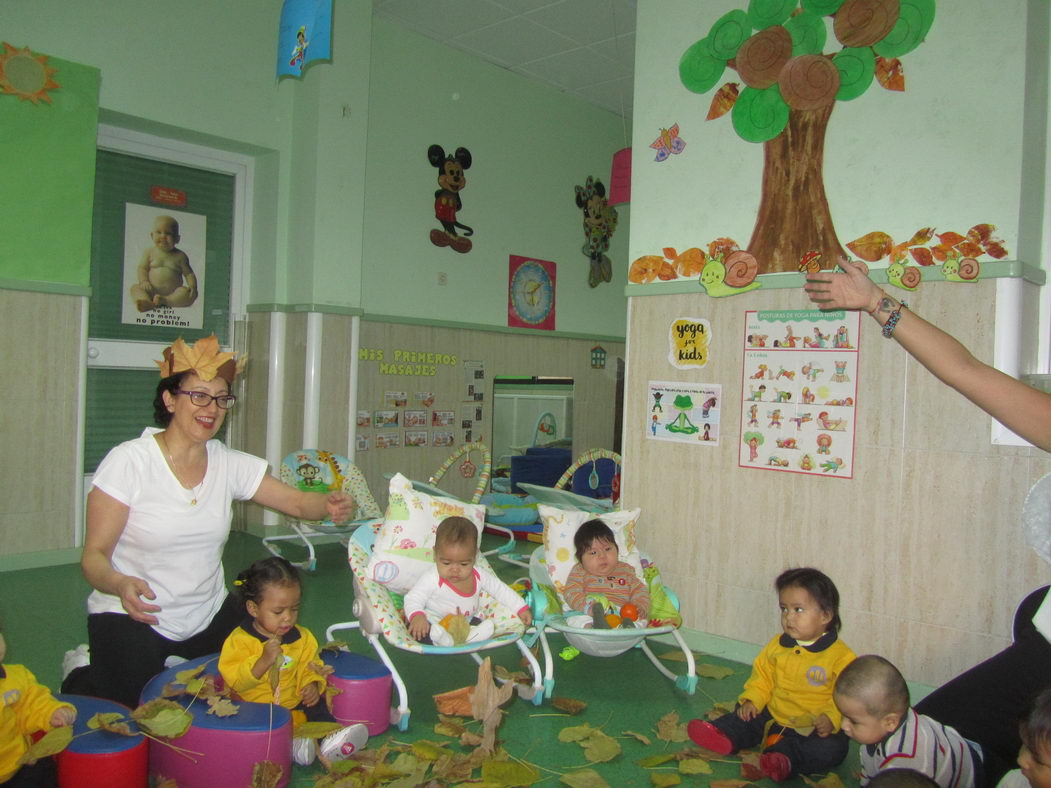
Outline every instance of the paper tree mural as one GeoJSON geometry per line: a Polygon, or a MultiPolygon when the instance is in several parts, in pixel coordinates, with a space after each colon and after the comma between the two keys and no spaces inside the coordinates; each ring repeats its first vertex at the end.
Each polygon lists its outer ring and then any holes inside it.
{"type": "Polygon", "coordinates": [[[899,58],[921,45],[935,17],[935,0],[750,0],[747,10],[732,10],[716,21],[707,35],[686,50],[680,60],[680,79],[688,90],[704,94],[719,85],[728,66],[735,70],[744,87],[733,81],[721,85],[712,102],[708,120],[730,112],[734,129],[743,140],[764,144],[764,167],[760,207],[748,249],[757,259],[762,273],[798,270],[799,260],[810,251],[820,251],[827,268],[846,255],[838,239],[827,203],[822,172],[824,139],[829,118],[837,102],[861,97],[875,79],[887,90],[904,90],[904,71],[899,58]],[[831,17],[831,30],[840,47],[824,53],[828,32],[827,17],[831,17]]]}

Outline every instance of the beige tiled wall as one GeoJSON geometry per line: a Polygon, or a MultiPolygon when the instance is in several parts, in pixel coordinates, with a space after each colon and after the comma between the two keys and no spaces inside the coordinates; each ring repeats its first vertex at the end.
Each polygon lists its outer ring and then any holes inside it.
{"type": "MultiPolygon", "coordinates": [[[[1051,580],[1050,569],[1024,544],[1020,526],[1020,506],[1032,482],[1051,470],[1051,457],[1036,449],[990,445],[990,418],[916,364],[895,342],[882,339],[876,324],[863,315],[860,349],[855,474],[852,481],[739,468],[737,460],[745,310],[809,308],[799,290],[763,290],[724,299],[680,295],[631,298],[625,448],[625,503],[644,509],[643,545],[651,551],[682,598],[687,627],[759,644],[779,630],[773,578],[788,566],[817,565],[834,578],[842,597],[845,640],[859,653],[880,652],[900,666],[908,678],[935,685],[1008,645],[1014,605],[1031,589],[1051,580]],[[712,382],[724,386],[721,444],[715,449],[648,440],[644,437],[648,380],[712,382]],[[710,365],[698,371],[680,372],[666,361],[669,322],[680,316],[708,317],[713,327],[710,365]]],[[[928,283],[907,298],[917,311],[954,334],[981,359],[992,359],[995,282],[972,284],[928,283]]]]}
{"type": "Polygon", "coordinates": [[[0,533],[4,533],[2,551],[5,555],[73,547],[76,486],[70,482],[80,473],[76,465],[76,436],[79,395],[78,385],[80,322],[85,298],[0,289],[0,356],[4,378],[0,390],[0,477],[3,481],[4,499],[0,512],[0,533]]]}
{"type": "MultiPolygon", "coordinates": [[[[392,360],[394,349],[431,352],[457,356],[456,366],[439,366],[436,376],[380,375],[377,362],[362,361],[359,368],[358,409],[373,411],[384,408],[385,391],[406,391],[411,399],[415,391],[433,391],[437,402],[429,409],[456,410],[458,444],[463,434],[459,422],[464,380],[462,362],[475,359],[484,363],[486,388],[481,439],[491,445],[492,379],[499,375],[544,375],[574,378],[574,447],[577,453],[589,448],[612,448],[613,440],[616,359],[625,355],[623,343],[385,323],[362,320],[360,332],[361,347],[385,350],[385,359],[392,360]],[[606,369],[591,369],[590,348],[600,343],[608,352],[606,369]]],[[[323,322],[322,357],[322,401],[318,442],[343,454],[347,449],[351,317],[325,315],[323,322]]],[[[451,452],[447,448],[406,448],[378,450],[373,447],[356,458],[378,503],[385,506],[388,481],[383,474],[397,471],[416,479],[427,479],[451,452]]],[[[265,452],[267,386],[266,355],[269,349],[269,313],[250,314],[251,358],[248,375],[247,450],[260,456],[265,452]]],[[[295,313],[287,315],[283,453],[301,448],[306,315],[295,313]]],[[[462,495],[471,493],[476,480],[464,480],[451,470],[443,481],[443,488],[462,495]]],[[[370,427],[362,432],[374,437],[376,431],[370,427]]],[[[260,514],[250,511],[249,517],[259,521],[260,514]]]]}

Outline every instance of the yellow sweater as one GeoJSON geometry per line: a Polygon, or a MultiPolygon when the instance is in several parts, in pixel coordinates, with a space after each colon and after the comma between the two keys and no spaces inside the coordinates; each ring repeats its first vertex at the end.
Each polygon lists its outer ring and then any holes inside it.
{"type": "Polygon", "coordinates": [[[48,688],[38,683],[32,673],[22,665],[0,665],[0,783],[6,782],[19,768],[18,761],[31,744],[30,733],[50,730],[49,718],[58,708],[73,706],[55,699],[48,688]]]}
{"type": "MultiPolygon", "coordinates": [[[[273,703],[273,693],[269,684],[268,670],[259,680],[252,675],[252,668],[262,654],[267,638],[256,632],[250,620],[243,623],[230,634],[224,643],[220,655],[218,667],[226,685],[230,686],[243,700],[251,702],[273,703]]],[[[323,694],[326,682],[325,678],[308,666],[312,662],[321,663],[316,639],[308,629],[297,626],[284,636],[282,644],[284,659],[279,678],[280,705],[291,710],[301,703],[300,690],[312,683],[319,682],[318,690],[323,694]]]]}
{"type": "Polygon", "coordinates": [[[739,699],[741,703],[749,699],[761,712],[767,706],[776,723],[788,727],[807,727],[813,724],[813,719],[823,713],[832,721],[835,731],[840,730],[841,716],[833,701],[833,690],[836,680],[844,668],[855,659],[855,653],[832,632],[824,635],[809,647],[798,645],[795,640],[783,634],[772,639],[754,661],[752,672],[739,699]]]}

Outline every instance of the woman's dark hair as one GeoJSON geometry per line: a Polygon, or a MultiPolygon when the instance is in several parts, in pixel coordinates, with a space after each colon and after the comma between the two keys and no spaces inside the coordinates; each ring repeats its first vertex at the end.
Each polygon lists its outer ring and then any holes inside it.
{"type": "Polygon", "coordinates": [[[603,541],[616,545],[615,537],[611,529],[601,519],[593,519],[582,524],[574,535],[575,554],[578,563],[582,556],[596,540],[603,541]]]}
{"type": "Polygon", "coordinates": [[[913,769],[906,769],[892,768],[880,772],[867,784],[876,788],[932,788],[940,784],[925,774],[913,769]]]}
{"type": "Polygon", "coordinates": [[[838,632],[842,625],[839,613],[839,594],[835,585],[827,575],[811,566],[786,570],[775,579],[775,588],[779,593],[787,588],[798,587],[808,592],[818,604],[822,611],[831,616],[828,630],[838,632]]]}
{"type": "Polygon", "coordinates": [[[167,392],[173,396],[175,391],[181,388],[184,379],[191,371],[185,371],[161,379],[157,385],[155,396],[153,403],[155,423],[161,427],[167,427],[171,421],[173,416],[164,401],[163,393],[167,392]]]}
{"type": "Polygon", "coordinates": [[[295,566],[285,559],[280,557],[272,557],[257,561],[239,574],[234,584],[244,602],[252,601],[258,605],[264,594],[266,587],[270,585],[301,586],[299,573],[295,566]]]}
{"type": "Polygon", "coordinates": [[[1051,686],[1043,690],[1034,698],[1028,714],[1020,726],[1020,736],[1024,745],[1032,754],[1047,753],[1051,747],[1051,686]]]}

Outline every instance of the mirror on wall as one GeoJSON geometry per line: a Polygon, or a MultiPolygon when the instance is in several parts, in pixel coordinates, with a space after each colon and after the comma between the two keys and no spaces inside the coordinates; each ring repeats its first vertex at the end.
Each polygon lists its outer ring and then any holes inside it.
{"type": "MultiPolygon", "coordinates": [[[[493,420],[492,424],[493,480],[493,491],[511,492],[510,477],[513,463],[516,467],[524,467],[525,461],[512,458],[539,454],[538,449],[562,450],[567,456],[572,451],[574,382],[572,378],[536,376],[495,376],[493,386],[493,420]]],[[[545,463],[537,459],[527,464],[531,466],[540,464],[553,469],[557,463],[545,463]]]]}

